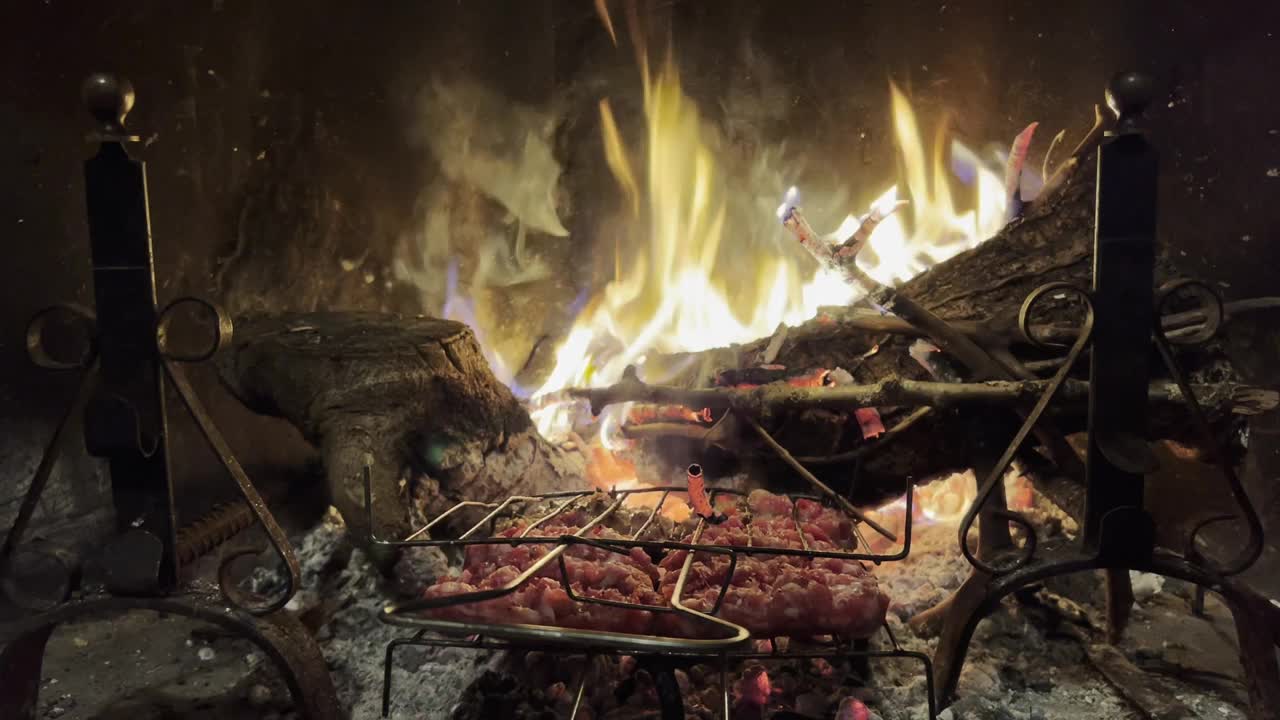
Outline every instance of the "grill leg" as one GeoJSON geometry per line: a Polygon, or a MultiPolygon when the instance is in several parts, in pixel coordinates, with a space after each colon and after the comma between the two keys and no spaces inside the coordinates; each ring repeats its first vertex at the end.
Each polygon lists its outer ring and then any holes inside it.
{"type": "MultiPolygon", "coordinates": [[[[849,659],[851,672],[864,684],[871,682],[872,670],[869,656],[864,655],[854,654],[849,659]]],[[[870,649],[870,640],[865,638],[860,639],[856,639],[852,641],[851,648],[854,653],[867,653],[870,649]]]]}
{"type": "Polygon", "coordinates": [[[36,717],[36,713],[45,647],[56,626],[48,625],[36,629],[12,641],[0,654],[0,678],[4,679],[4,692],[0,692],[0,720],[31,720],[36,717]]]}
{"type": "Polygon", "coordinates": [[[654,675],[660,706],[662,720],[684,720],[685,716],[682,694],[672,668],[668,666],[660,669],[654,675]]]}

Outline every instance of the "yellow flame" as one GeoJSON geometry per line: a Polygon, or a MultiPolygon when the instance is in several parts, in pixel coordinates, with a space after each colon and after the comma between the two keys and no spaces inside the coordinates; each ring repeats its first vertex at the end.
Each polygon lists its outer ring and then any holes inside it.
{"type": "MultiPolygon", "coordinates": [[[[606,160],[636,213],[636,242],[618,242],[617,275],[585,308],[557,353],[555,368],[535,397],[571,386],[598,386],[617,381],[625,367],[651,352],[696,351],[749,341],[772,333],[780,323],[795,325],[814,317],[822,305],[844,305],[856,299],[855,291],[831,270],[806,278],[792,255],[759,253],[752,259],[757,278],[745,278],[721,267],[722,260],[740,248],[724,251],[727,211],[722,171],[709,144],[698,109],[684,93],[670,57],[654,79],[643,54],[640,58],[646,127],[643,182],[638,181],[607,102],[600,104],[606,160]],[[765,289],[754,298],[743,298],[742,286],[765,289]]],[[[910,225],[900,212],[890,215],[875,229],[858,261],[871,275],[888,284],[903,281],[993,235],[1004,221],[1003,179],[979,167],[975,209],[956,211],[940,146],[929,163],[910,104],[897,86],[890,86],[890,101],[910,206],[910,225]]],[[[573,411],[563,403],[545,403],[533,415],[542,433],[555,436],[568,430],[573,411]]],[[[870,208],[888,209],[900,200],[896,184],[879,195],[870,208]]],[[[859,225],[852,214],[828,240],[844,241],[859,225]]],[[[761,215],[759,223],[777,223],[776,217],[761,215]]]]}
{"type": "Polygon", "coordinates": [[[617,39],[611,18],[607,6],[606,0],[595,0],[595,7],[597,14],[604,25],[614,45],[617,46],[617,39]]]}
{"type": "Polygon", "coordinates": [[[607,100],[601,100],[599,106],[605,150],[606,162],[621,186],[631,204],[633,213],[638,217],[640,210],[640,192],[615,120],[610,106],[607,100]]]}

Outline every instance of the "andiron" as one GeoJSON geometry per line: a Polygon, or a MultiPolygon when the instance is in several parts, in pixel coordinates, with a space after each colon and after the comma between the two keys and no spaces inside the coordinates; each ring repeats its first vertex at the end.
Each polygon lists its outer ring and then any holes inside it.
{"type": "Polygon", "coordinates": [[[1135,72],[1115,76],[1107,88],[1107,100],[1118,121],[1098,148],[1092,287],[1087,289],[1060,282],[1034,289],[1022,305],[1019,322],[1025,341],[1048,348],[1030,332],[1031,316],[1045,302],[1077,302],[1084,316],[1062,364],[1000,459],[989,469],[959,529],[959,544],[974,571],[947,603],[933,665],[938,705],[943,707],[953,700],[968,646],[977,624],[997,607],[1004,597],[1054,576],[1092,570],[1143,571],[1184,580],[1221,595],[1235,620],[1250,699],[1250,717],[1257,720],[1276,718],[1280,708],[1280,672],[1275,655],[1280,609],[1231,578],[1253,564],[1262,550],[1262,526],[1228,458],[1216,457],[1228,489],[1240,509],[1239,516],[1209,518],[1194,528],[1181,554],[1156,546],[1153,518],[1144,507],[1143,479],[1156,469],[1156,460],[1144,440],[1151,358],[1158,356],[1185,396],[1191,421],[1210,449],[1216,445],[1203,411],[1175,357],[1172,345],[1208,342],[1222,321],[1222,302],[1206,284],[1186,279],[1155,288],[1157,154],[1139,127],[1140,116],[1152,97],[1152,81],[1135,72]],[[1090,353],[1084,512],[1078,538],[1071,542],[1037,543],[1035,528],[1026,518],[1001,506],[998,490],[1004,473],[1086,348],[1090,353]],[[1241,553],[1227,564],[1216,565],[1196,550],[1196,536],[1208,523],[1241,518],[1247,530],[1241,553]],[[1207,321],[1195,336],[1171,338],[1157,320],[1176,301],[1198,303],[1207,321]],[[980,535],[989,532],[989,522],[1012,523],[1024,530],[1021,547],[1010,543],[994,550],[981,543],[976,553],[969,548],[967,535],[981,515],[980,535]]]}
{"type": "Polygon", "coordinates": [[[47,369],[82,371],[81,387],[48,446],[0,552],[0,576],[12,570],[11,557],[22,540],[49,479],[71,422],[82,414],[86,449],[107,462],[117,530],[102,546],[98,560],[105,586],[72,599],[70,584],[61,604],[46,612],[29,616],[4,629],[11,639],[0,653],[0,720],[34,719],[46,642],[56,626],[77,619],[142,610],[178,615],[212,623],[223,631],[252,641],[278,669],[301,715],[314,720],[336,720],[341,714],[325,661],[312,636],[283,609],[300,584],[299,565],[288,538],[241,467],[193,387],[182,364],[208,360],[231,340],[232,323],[216,305],[198,298],[179,298],[161,309],[157,302],[145,165],[127,154],[126,144],[137,140],[123,124],[136,99],[130,82],[112,75],[94,74],[83,84],[83,100],[98,124],[92,138],[99,150],[84,166],[95,307],[93,311],[67,304],[38,312],[27,327],[27,349],[34,364],[47,369]],[[253,519],[262,527],[283,567],[285,591],[262,598],[239,588],[227,569],[243,552],[224,557],[218,575],[221,594],[185,588],[179,582],[179,567],[207,547],[186,547],[177,528],[166,397],[175,392],[235,483],[253,519]],[[75,328],[79,341],[74,352],[49,339],[54,327],[75,328]],[[179,322],[193,326],[182,332],[179,322]]]}

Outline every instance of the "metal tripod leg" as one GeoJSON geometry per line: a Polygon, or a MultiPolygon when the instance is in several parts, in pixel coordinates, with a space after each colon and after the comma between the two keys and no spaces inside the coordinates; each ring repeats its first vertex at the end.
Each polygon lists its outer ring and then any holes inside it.
{"type": "Polygon", "coordinates": [[[341,720],[344,716],[338,702],[325,660],[310,634],[291,616],[281,613],[260,617],[232,608],[214,596],[187,596],[164,598],[132,598],[107,596],[68,603],[50,612],[25,619],[5,628],[7,635],[14,638],[0,653],[0,678],[4,687],[0,697],[0,720],[34,720],[45,646],[53,630],[60,624],[85,617],[118,614],[132,610],[146,610],[183,616],[215,625],[231,634],[247,639],[263,651],[280,672],[302,717],[312,720],[341,720]]]}
{"type": "Polygon", "coordinates": [[[1234,592],[1223,593],[1235,625],[1250,703],[1249,720],[1280,720],[1280,666],[1277,662],[1277,649],[1280,645],[1280,609],[1270,600],[1243,589],[1233,588],[1234,592]]]}
{"type": "Polygon", "coordinates": [[[978,623],[993,611],[1003,598],[1020,589],[1054,576],[1099,569],[1133,569],[1172,577],[1207,587],[1221,594],[1232,612],[1240,642],[1242,662],[1250,695],[1249,720],[1280,720],[1280,666],[1276,663],[1275,649],[1280,638],[1280,609],[1267,600],[1180,558],[1158,553],[1139,567],[1125,568],[1104,563],[1093,557],[1082,555],[1072,548],[1045,548],[1041,559],[1006,575],[994,577],[975,572],[954,594],[934,656],[935,698],[940,708],[953,701],[970,641],[978,623]]]}

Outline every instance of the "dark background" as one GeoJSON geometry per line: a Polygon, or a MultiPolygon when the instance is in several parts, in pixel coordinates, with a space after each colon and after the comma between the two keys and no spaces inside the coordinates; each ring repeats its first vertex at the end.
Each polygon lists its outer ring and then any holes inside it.
{"type": "MultiPolygon", "coordinates": [[[[147,0],[108,3],[61,0],[5,0],[0,10],[0,137],[6,138],[0,204],[6,258],[0,272],[0,520],[7,518],[75,381],[30,368],[22,351],[22,327],[32,312],[51,303],[90,300],[81,161],[92,152],[82,138],[91,125],[78,100],[79,84],[89,72],[106,69],[132,78],[139,98],[129,125],[147,141],[133,152],[147,161],[160,300],[190,293],[216,297],[234,308],[434,310],[395,282],[389,269],[396,243],[415,228],[419,190],[437,172],[429,155],[413,142],[415,99],[430,77],[465,74],[517,101],[538,104],[558,95],[571,107],[557,145],[568,176],[588,171],[577,158],[600,156],[591,76],[635,77],[632,55],[612,48],[588,0],[343,1],[147,0]],[[344,258],[358,258],[360,273],[337,269],[344,258]]],[[[1229,299],[1275,294],[1280,226],[1280,96],[1273,74],[1280,68],[1280,2],[1127,2],[856,2],[656,2],[656,13],[668,16],[686,87],[715,120],[748,124],[748,136],[788,139],[828,158],[834,171],[883,179],[891,159],[886,79],[892,78],[909,93],[927,134],[945,110],[957,135],[977,144],[1008,141],[1032,119],[1042,122],[1035,164],[1052,134],[1065,128],[1069,148],[1087,128],[1108,76],[1133,67],[1155,75],[1160,89],[1148,122],[1162,155],[1162,240],[1190,272],[1217,284],[1229,299]],[[727,111],[720,100],[730,94],[748,100],[727,111]]],[[[252,468],[291,464],[308,455],[302,440],[278,423],[254,418],[218,394],[205,372],[201,382],[233,445],[252,468]]],[[[76,515],[99,505],[102,479],[83,458],[69,460],[45,509],[56,516],[76,515]]],[[[1268,325],[1242,324],[1236,332],[1240,366],[1259,383],[1280,383],[1280,344],[1268,325]]],[[[216,473],[186,427],[178,428],[184,506],[200,506],[216,473]]],[[[1252,439],[1261,487],[1275,486],[1275,421],[1256,422],[1252,439]]],[[[571,286],[587,285],[590,262],[574,255],[557,258],[571,286]]],[[[574,198],[583,213],[591,198],[574,198]]]]}

